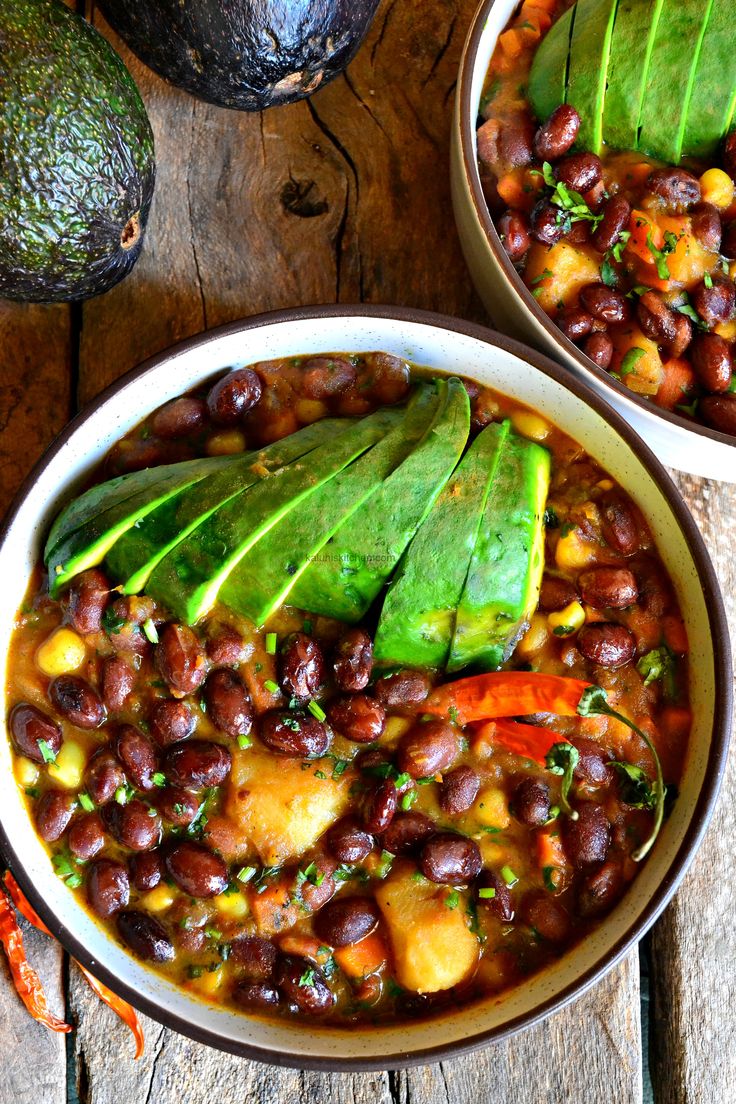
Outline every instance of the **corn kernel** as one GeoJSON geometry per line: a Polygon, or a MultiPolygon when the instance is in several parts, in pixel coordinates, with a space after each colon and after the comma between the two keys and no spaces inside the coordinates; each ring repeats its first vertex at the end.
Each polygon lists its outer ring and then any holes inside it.
{"type": "Polygon", "coordinates": [[[239,891],[235,893],[219,894],[212,900],[215,906],[221,914],[231,919],[238,920],[243,919],[248,915],[249,911],[248,903],[246,899],[239,891]]]}
{"type": "Polygon", "coordinates": [[[596,486],[603,491],[609,491],[613,489],[614,485],[613,481],[609,479],[605,478],[600,480],[599,480],[596,486]]]}
{"type": "Polygon", "coordinates": [[[710,168],[700,177],[701,195],[701,200],[714,205],[720,209],[727,209],[734,200],[734,182],[726,172],[719,168],[710,168]]]}
{"type": "Polygon", "coordinates": [[[86,646],[81,637],[72,629],[65,627],[60,627],[53,632],[39,647],[36,653],[36,662],[43,673],[49,677],[53,677],[78,670],[86,658],[86,646]]]}
{"type": "Polygon", "coordinates": [[[49,776],[65,788],[76,790],[80,788],[87,759],[86,749],[79,742],[72,740],[66,740],[59,751],[55,762],[49,763],[47,768],[49,776]]]}
{"type": "Polygon", "coordinates": [[[26,757],[21,756],[16,759],[14,765],[14,773],[16,781],[22,788],[33,786],[38,779],[39,775],[39,766],[26,757]]]}
{"type": "Polygon", "coordinates": [[[245,435],[239,430],[229,430],[215,434],[208,439],[206,446],[206,451],[209,456],[229,455],[244,452],[246,448],[246,442],[245,435]]]}
{"type": "Polygon", "coordinates": [[[482,825],[502,829],[506,828],[510,822],[510,818],[506,796],[503,790],[495,787],[488,787],[481,790],[472,808],[474,815],[482,825]]]}
{"type": "Polygon", "coordinates": [[[193,986],[204,995],[214,995],[220,988],[222,984],[224,971],[221,966],[218,970],[206,971],[192,981],[193,986]]]}
{"type": "Polygon", "coordinates": [[[295,409],[297,418],[302,425],[310,424],[324,417],[328,414],[328,407],[323,403],[316,400],[302,399],[297,402],[295,409]]]}
{"type": "Polygon", "coordinates": [[[517,411],[511,415],[511,420],[513,427],[517,433],[527,438],[538,442],[546,439],[550,432],[551,427],[548,422],[538,415],[531,412],[523,411],[517,411]]]}
{"type": "Polygon", "coordinates": [[[580,602],[574,601],[561,610],[550,613],[547,619],[549,627],[554,635],[563,637],[572,635],[582,627],[586,620],[585,611],[580,602]]]}
{"type": "Polygon", "coordinates": [[[523,658],[530,657],[543,648],[548,638],[547,618],[542,613],[535,613],[532,617],[527,631],[517,645],[516,653],[523,658]]]}
{"type": "Polygon", "coordinates": [[[140,898],[140,905],[147,910],[154,912],[162,912],[169,908],[173,903],[175,899],[174,890],[163,882],[140,898]]]}
{"type": "Polygon", "coordinates": [[[555,560],[558,567],[565,571],[577,572],[590,565],[595,561],[597,553],[597,545],[583,537],[580,531],[576,527],[560,537],[557,543],[555,553],[555,560]]]}

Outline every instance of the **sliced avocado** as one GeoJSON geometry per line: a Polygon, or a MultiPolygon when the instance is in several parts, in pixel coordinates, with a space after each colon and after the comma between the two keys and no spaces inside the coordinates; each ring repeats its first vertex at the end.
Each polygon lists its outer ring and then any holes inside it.
{"type": "Polygon", "coordinates": [[[576,8],[573,4],[553,25],[541,41],[535,53],[528,80],[528,96],[536,118],[544,122],[558,106],[565,102],[570,44],[576,8]]]}
{"type": "Polygon", "coordinates": [[[615,17],[617,0],[578,0],[572,31],[566,100],[580,113],[581,121],[577,142],[578,148],[600,154],[602,146],[602,119],[611,36],[615,17]]]}
{"type": "Polygon", "coordinates": [[[550,478],[550,455],[546,449],[521,437],[510,435],[505,441],[489,495],[457,611],[456,622],[447,670],[454,672],[471,665],[484,670],[494,670],[507,658],[537,603],[544,562],[544,512],[550,478]]]}
{"type": "Polygon", "coordinates": [[[377,662],[422,667],[442,668],[447,661],[455,625],[455,612],[460,599],[488,495],[496,470],[503,443],[508,433],[509,422],[488,425],[477,437],[449,479],[406,551],[385,598],[374,641],[374,655],[377,662]]]}
{"type": "Polygon", "coordinates": [[[196,485],[182,490],[127,530],[110,549],[106,558],[106,565],[113,578],[122,582],[123,594],[135,594],[142,590],[156,564],[224,503],[253,485],[263,477],[304,455],[353,423],[347,419],[323,419],[271,444],[259,452],[240,456],[235,463],[222,470],[214,472],[196,485]]]}
{"type": "Polygon", "coordinates": [[[650,156],[673,163],[679,162],[690,96],[710,10],[710,0],[664,0],[652,50],[641,111],[638,148],[650,156]],[[673,74],[673,51],[682,64],[673,74]]]}
{"type": "MultiPolygon", "coordinates": [[[[380,486],[383,481],[406,456],[412,444],[405,431],[406,410],[384,410],[386,437],[303,501],[267,532],[240,561],[224,583],[219,596],[222,602],[247,617],[260,627],[287,598],[298,579],[334,533],[380,486]]],[[[434,389],[421,383],[418,392],[426,391],[429,399],[434,393],[434,389]]]]}
{"type": "Polygon", "coordinates": [[[727,3],[713,2],[702,43],[686,118],[681,153],[685,157],[710,158],[716,154],[720,142],[729,128],[736,89],[736,48],[733,35],[733,8],[727,3]]]}
{"type": "Polygon", "coordinates": [[[379,412],[355,423],[331,440],[232,498],[217,509],[160,561],[151,574],[145,588],[147,593],[168,607],[174,615],[189,624],[196,622],[212,607],[223,583],[238,562],[269,529],[307,497],[334,476],[385,434],[385,412],[379,412]]]}
{"type": "Polygon", "coordinates": [[[468,438],[470,413],[467,392],[459,379],[437,380],[439,402],[428,424],[421,425],[419,402],[417,406],[417,443],[405,460],[384,482],[379,490],[342,525],[325,548],[325,553],[309,565],[290,594],[290,602],[301,609],[354,623],[362,618],[392,571],[456,465],[468,438]]]}
{"type": "Polygon", "coordinates": [[[646,85],[648,69],[662,7],[664,0],[619,0],[611,41],[605,98],[603,108],[603,138],[607,145],[621,150],[633,150],[637,148],[640,111],[646,85]]]}

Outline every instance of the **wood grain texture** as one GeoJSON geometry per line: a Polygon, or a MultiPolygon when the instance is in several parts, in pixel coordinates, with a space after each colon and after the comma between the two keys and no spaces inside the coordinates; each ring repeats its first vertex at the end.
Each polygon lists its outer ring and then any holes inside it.
{"type": "MultiPolygon", "coordinates": [[[[736,930],[732,922],[734,894],[733,863],[733,810],[736,803],[736,749],[732,748],[716,811],[702,846],[676,897],[654,930],[652,938],[652,1074],[657,1104],[718,1104],[736,1100],[736,990],[732,966],[736,958],[736,930]]],[[[717,571],[724,596],[732,639],[736,639],[736,495],[732,486],[683,475],[674,476],[704,536],[717,571]]]]}

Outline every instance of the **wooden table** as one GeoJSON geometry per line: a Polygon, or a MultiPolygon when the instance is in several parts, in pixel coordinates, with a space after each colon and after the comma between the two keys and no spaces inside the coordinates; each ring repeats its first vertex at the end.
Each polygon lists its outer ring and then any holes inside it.
{"type": "MultiPolygon", "coordinates": [[[[220,110],[170,88],[132,58],[95,15],[95,21],[121,51],[144,95],[156,134],[158,169],[157,191],[145,250],[132,276],[109,294],[80,306],[0,305],[0,466],[3,507],[34,460],[72,414],[126,369],[189,334],[260,311],[299,304],[364,301],[411,305],[488,321],[467,275],[454,230],[448,183],[448,140],[457,66],[475,0],[384,0],[370,35],[348,73],[305,102],[258,116],[220,110]]],[[[94,997],[67,956],[46,937],[28,931],[27,942],[55,1009],[71,1017],[78,1030],[65,1040],[27,1018],[0,964],[0,1104],[164,1104],[287,1100],[432,1104],[635,1104],[643,1099],[639,960],[635,951],[594,990],[535,1029],[474,1056],[398,1073],[324,1075],[276,1069],[218,1053],[145,1020],[146,1056],[134,1063],[129,1033],[94,997]]],[[[651,958],[650,1060],[656,1104],[725,1104],[736,1099],[736,992],[732,980],[736,949],[732,828],[736,775],[733,756],[714,821],[688,877],[648,942],[651,958]]],[[[677,481],[704,533],[721,578],[734,625],[736,488],[678,475],[677,481]]]]}

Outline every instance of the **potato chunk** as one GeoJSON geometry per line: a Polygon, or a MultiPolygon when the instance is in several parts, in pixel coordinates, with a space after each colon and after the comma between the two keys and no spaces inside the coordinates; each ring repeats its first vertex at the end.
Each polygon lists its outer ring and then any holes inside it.
{"type": "Polygon", "coordinates": [[[564,307],[576,304],[579,292],[583,287],[600,279],[599,265],[600,259],[590,247],[571,243],[563,240],[549,248],[534,241],[528,253],[523,280],[533,291],[541,308],[548,314],[554,316],[564,307]]]}
{"type": "Polygon", "coordinates": [[[331,779],[331,764],[316,761],[303,770],[301,760],[278,756],[264,748],[254,745],[249,749],[233,751],[233,763],[225,809],[228,818],[248,842],[250,848],[265,866],[276,866],[300,856],[341,816],[347,805],[351,779],[349,771],[337,779],[331,779]],[[316,776],[317,770],[326,777],[316,776]]]}
{"type": "Polygon", "coordinates": [[[376,893],[377,902],[388,927],[395,963],[397,979],[402,986],[418,993],[429,993],[448,989],[467,979],[476,968],[479,954],[479,940],[469,930],[467,918],[467,893],[460,891],[457,906],[451,909],[446,902],[449,892],[447,888],[413,877],[415,868],[409,863],[395,868],[376,893]]]}

